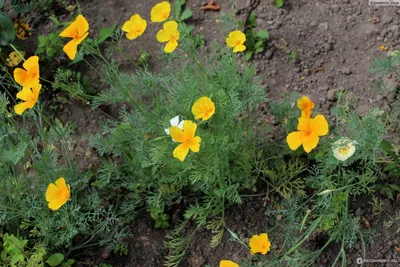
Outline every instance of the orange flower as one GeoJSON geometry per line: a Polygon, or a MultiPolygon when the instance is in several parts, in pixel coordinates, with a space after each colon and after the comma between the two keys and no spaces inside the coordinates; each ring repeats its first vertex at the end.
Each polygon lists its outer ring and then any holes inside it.
{"type": "Polygon", "coordinates": [[[77,46],[88,36],[89,32],[89,25],[87,21],[84,16],[80,15],[79,14],[74,22],[73,22],[65,29],[59,34],[59,36],[68,38],[72,38],[72,40],[66,44],[63,48],[63,50],[72,61],[75,57],[77,52],[77,46]]]}
{"type": "Polygon", "coordinates": [[[178,23],[175,21],[169,21],[165,23],[164,22],[163,28],[158,32],[156,36],[157,40],[161,43],[163,42],[167,42],[166,46],[164,48],[164,52],[168,53],[172,53],[178,46],[178,41],[180,37],[180,34],[178,30],[178,23]]]}
{"type": "Polygon", "coordinates": [[[38,99],[40,91],[42,85],[40,83],[38,86],[30,88],[28,87],[24,87],[21,91],[17,93],[16,97],[24,101],[25,101],[14,106],[14,111],[19,115],[21,115],[26,109],[31,108],[35,105],[38,99]]]}
{"type": "Polygon", "coordinates": [[[318,145],[319,140],[319,136],[323,136],[328,134],[328,123],[323,115],[318,115],[314,118],[305,118],[303,117],[298,119],[299,122],[297,127],[298,131],[290,133],[287,137],[287,142],[291,150],[296,150],[299,146],[303,145],[304,150],[308,153],[318,145]]]}
{"type": "Polygon", "coordinates": [[[250,249],[252,254],[260,253],[264,255],[269,251],[270,251],[270,248],[271,244],[266,233],[263,233],[259,235],[253,235],[249,241],[249,243],[250,249]]]}
{"type": "Polygon", "coordinates": [[[196,101],[193,105],[192,108],[192,112],[194,115],[196,120],[200,119],[204,120],[204,121],[209,119],[215,112],[215,105],[213,101],[210,98],[206,97],[202,97],[196,101]]]}
{"type": "Polygon", "coordinates": [[[164,1],[162,2],[157,4],[152,8],[151,13],[151,21],[154,22],[161,22],[165,21],[169,17],[171,10],[170,3],[166,1],[164,1]]]}
{"type": "Polygon", "coordinates": [[[147,26],[147,24],[146,20],[142,19],[139,14],[133,14],[135,15],[131,16],[129,21],[125,22],[122,28],[123,31],[127,32],[126,37],[130,40],[131,40],[135,39],[143,34],[147,26]]]}
{"type": "Polygon", "coordinates": [[[52,183],[48,185],[48,187],[46,191],[46,200],[48,203],[48,207],[52,210],[58,210],[61,206],[65,204],[70,197],[70,185],[67,186],[65,179],[62,177],[58,179],[57,179],[54,185],[53,183],[52,183]]]}
{"type": "Polygon", "coordinates": [[[170,131],[170,135],[174,141],[181,143],[180,145],[175,148],[173,152],[173,156],[183,162],[189,151],[189,148],[193,152],[198,152],[200,147],[201,138],[198,136],[194,136],[197,128],[197,124],[189,120],[185,120],[183,124],[183,131],[177,126],[172,126],[169,131],[170,131]]]}
{"type": "Polygon", "coordinates": [[[309,98],[307,96],[303,96],[297,101],[297,105],[299,109],[300,109],[302,113],[301,117],[306,118],[310,118],[312,114],[312,109],[313,109],[315,105],[313,101],[309,98]]]}
{"type": "Polygon", "coordinates": [[[236,263],[230,260],[221,260],[220,263],[219,267],[238,267],[240,266],[236,263]]]}
{"type": "Polygon", "coordinates": [[[37,56],[32,56],[26,60],[23,64],[24,69],[18,68],[17,67],[14,71],[14,78],[16,82],[20,85],[24,87],[35,87],[39,86],[39,80],[40,76],[39,71],[39,57],[37,56]]]}

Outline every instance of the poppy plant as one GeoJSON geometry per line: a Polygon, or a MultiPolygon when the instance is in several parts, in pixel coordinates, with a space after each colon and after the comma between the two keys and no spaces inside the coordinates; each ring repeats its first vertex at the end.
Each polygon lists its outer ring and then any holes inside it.
{"type": "Polygon", "coordinates": [[[269,251],[270,251],[270,248],[271,244],[268,238],[268,234],[264,233],[263,233],[259,235],[254,235],[250,238],[249,242],[249,246],[252,254],[260,253],[264,255],[269,251]]]}
{"type": "MultiPolygon", "coordinates": [[[[184,120],[180,121],[180,119],[179,115],[177,116],[176,116],[170,120],[171,127],[172,126],[176,126],[182,130],[183,130],[183,126],[184,120]]],[[[171,134],[170,133],[170,128],[165,128],[167,129],[164,129],[167,135],[171,134]]],[[[172,141],[176,142],[173,138],[172,141]]]]}
{"type": "Polygon", "coordinates": [[[169,2],[165,1],[162,2],[157,4],[152,8],[151,13],[151,21],[154,22],[162,22],[168,19],[169,16],[171,11],[171,7],[169,2]]]}
{"type": "Polygon", "coordinates": [[[309,98],[307,96],[303,96],[297,101],[297,105],[298,107],[301,111],[301,117],[306,118],[310,118],[312,114],[312,109],[313,109],[315,105],[313,101],[309,98]]]}
{"type": "Polygon", "coordinates": [[[303,145],[304,150],[308,153],[318,145],[319,141],[319,136],[323,136],[327,134],[329,130],[327,121],[323,115],[318,115],[314,118],[302,118],[304,117],[298,119],[298,124],[297,131],[289,134],[286,139],[289,146],[291,150],[295,150],[302,145],[303,145]]]}
{"type": "Polygon", "coordinates": [[[178,25],[176,21],[169,21],[165,23],[164,22],[163,28],[158,32],[156,37],[159,42],[167,42],[166,46],[164,48],[164,52],[169,53],[171,53],[177,48],[178,44],[179,37],[180,35],[178,29],[178,25]]]}
{"type": "Polygon", "coordinates": [[[196,120],[202,119],[204,121],[209,119],[215,112],[215,105],[213,101],[209,98],[205,96],[199,99],[193,104],[192,108],[192,112],[194,115],[196,120]]]}
{"type": "Polygon", "coordinates": [[[70,185],[67,185],[65,180],[62,176],[61,178],[57,179],[54,184],[50,183],[47,188],[45,195],[46,196],[46,200],[48,203],[48,207],[52,210],[58,210],[61,206],[65,204],[70,197],[70,185]]]}
{"type": "Polygon", "coordinates": [[[123,31],[127,32],[126,37],[130,40],[132,40],[142,35],[144,32],[147,26],[147,24],[146,20],[142,19],[140,15],[138,14],[134,14],[136,15],[131,16],[129,21],[125,22],[122,28],[123,31]]]}
{"type": "Polygon", "coordinates": [[[19,115],[21,115],[26,109],[34,107],[38,99],[40,91],[42,85],[40,83],[38,86],[32,87],[32,89],[28,87],[24,87],[21,91],[17,93],[16,97],[24,101],[24,102],[18,104],[14,106],[14,111],[19,115]]]}
{"type": "Polygon", "coordinates": [[[20,68],[16,68],[14,71],[14,78],[17,83],[22,86],[31,88],[32,87],[37,87],[39,84],[40,73],[39,72],[39,57],[37,56],[30,56],[23,64],[23,68],[25,69],[20,68]]]}
{"type": "Polygon", "coordinates": [[[77,52],[77,46],[88,36],[89,32],[89,26],[88,22],[84,16],[82,15],[78,15],[75,21],[73,22],[65,29],[59,34],[59,36],[68,38],[72,38],[72,40],[67,43],[63,48],[63,50],[72,61],[75,57],[77,52]]]}
{"type": "Polygon", "coordinates": [[[185,120],[183,124],[183,130],[176,126],[172,126],[170,129],[170,136],[177,142],[182,143],[176,147],[173,152],[173,156],[183,162],[189,151],[189,149],[193,152],[198,152],[200,147],[201,138],[198,136],[194,136],[197,128],[197,124],[189,120],[185,120]]]}
{"type": "Polygon", "coordinates": [[[226,40],[227,45],[231,48],[233,48],[233,52],[240,52],[245,50],[246,49],[246,45],[245,47],[244,43],[246,41],[246,37],[244,33],[238,30],[230,32],[226,40]]]}

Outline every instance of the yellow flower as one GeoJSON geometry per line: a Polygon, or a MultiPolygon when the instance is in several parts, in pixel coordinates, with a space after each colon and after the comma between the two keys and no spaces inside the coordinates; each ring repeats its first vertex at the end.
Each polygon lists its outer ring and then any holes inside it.
{"type": "Polygon", "coordinates": [[[29,58],[22,64],[24,69],[18,68],[17,67],[14,71],[14,78],[16,82],[20,85],[24,87],[37,87],[39,84],[39,76],[40,78],[39,69],[39,57],[37,56],[33,56],[29,58]]]}
{"type": "Polygon", "coordinates": [[[169,16],[171,11],[171,7],[169,2],[165,1],[162,2],[157,4],[152,8],[151,13],[151,21],[154,22],[162,22],[166,20],[169,16]]]}
{"type": "Polygon", "coordinates": [[[147,26],[147,24],[146,20],[142,19],[140,15],[138,14],[134,14],[136,15],[131,16],[130,20],[124,23],[123,27],[122,28],[123,31],[127,32],[126,37],[130,40],[132,40],[142,35],[144,32],[147,26]]]}
{"type": "Polygon", "coordinates": [[[173,21],[169,21],[169,22],[164,23],[163,28],[158,32],[156,37],[159,42],[168,42],[164,48],[164,52],[169,53],[171,53],[175,50],[178,45],[179,35],[178,26],[177,22],[173,21]]]}
{"type": "Polygon", "coordinates": [[[40,91],[42,85],[40,83],[38,86],[32,87],[32,89],[28,87],[24,87],[21,91],[17,93],[16,97],[24,101],[25,101],[14,106],[14,111],[19,115],[21,115],[26,109],[31,108],[35,105],[38,99],[40,91]]]}
{"type": "Polygon", "coordinates": [[[221,260],[220,263],[219,267],[238,267],[240,266],[236,263],[230,260],[221,260]]]}
{"type": "Polygon", "coordinates": [[[26,22],[22,21],[19,21],[15,23],[14,22],[14,27],[16,31],[16,36],[21,40],[25,40],[29,37],[26,36],[31,34],[29,32],[30,28],[29,26],[26,22]]]}
{"type": "Polygon", "coordinates": [[[63,50],[72,61],[75,57],[77,52],[77,46],[88,36],[89,32],[89,25],[87,21],[84,16],[80,15],[79,14],[74,22],[73,22],[65,29],[59,34],[59,36],[68,38],[72,38],[72,40],[67,43],[63,48],[63,50]]]}
{"type": "Polygon", "coordinates": [[[48,203],[48,207],[52,210],[58,210],[61,206],[65,204],[70,197],[70,185],[67,186],[65,179],[61,177],[61,178],[57,179],[54,185],[53,183],[52,183],[48,185],[46,192],[46,200],[48,203]]]}
{"type": "Polygon", "coordinates": [[[342,138],[333,143],[332,149],[334,157],[337,159],[341,161],[345,161],[346,160],[353,155],[356,149],[353,141],[348,138],[342,138]]]}
{"type": "Polygon", "coordinates": [[[215,105],[213,101],[209,98],[204,96],[199,99],[193,104],[192,108],[192,112],[194,115],[196,120],[201,119],[204,121],[209,119],[215,112],[215,105]]]}
{"type": "Polygon", "coordinates": [[[200,147],[201,138],[198,136],[194,136],[197,128],[197,124],[189,120],[185,120],[183,124],[183,131],[177,126],[172,126],[170,129],[170,136],[177,142],[182,143],[176,147],[173,152],[173,156],[183,162],[189,151],[189,148],[193,152],[198,152],[200,147]]]}
{"type": "Polygon", "coordinates": [[[227,45],[231,48],[233,48],[233,52],[240,52],[245,50],[246,49],[246,45],[245,47],[244,43],[246,41],[246,37],[244,33],[238,30],[230,32],[226,40],[227,45]]]}
{"type": "Polygon", "coordinates": [[[252,254],[260,253],[264,255],[269,251],[270,251],[270,248],[271,244],[266,233],[263,233],[259,235],[253,235],[249,241],[249,243],[250,249],[252,254]]]}
{"type": "Polygon", "coordinates": [[[16,66],[22,61],[25,54],[25,52],[23,51],[14,51],[12,52],[11,52],[6,60],[6,65],[11,67],[15,67],[16,66]]]}
{"type": "Polygon", "coordinates": [[[287,137],[287,142],[291,150],[296,150],[299,146],[303,145],[304,150],[308,153],[317,146],[319,140],[319,136],[323,136],[328,134],[328,123],[323,115],[318,115],[314,118],[302,118],[304,117],[298,119],[299,122],[297,127],[298,131],[290,133],[287,137]]]}
{"type": "Polygon", "coordinates": [[[303,96],[297,101],[297,105],[298,107],[301,111],[301,117],[306,118],[310,118],[312,114],[312,109],[313,109],[315,105],[313,101],[309,98],[307,96],[303,96]]]}

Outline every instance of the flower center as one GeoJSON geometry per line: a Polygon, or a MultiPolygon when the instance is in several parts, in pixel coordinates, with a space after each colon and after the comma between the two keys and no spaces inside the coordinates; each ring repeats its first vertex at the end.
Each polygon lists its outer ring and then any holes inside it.
{"type": "Polygon", "coordinates": [[[349,153],[350,149],[350,147],[348,146],[341,146],[339,149],[339,153],[342,154],[347,155],[349,153]]]}
{"type": "Polygon", "coordinates": [[[241,45],[242,42],[239,40],[236,41],[236,46],[241,45]]]}

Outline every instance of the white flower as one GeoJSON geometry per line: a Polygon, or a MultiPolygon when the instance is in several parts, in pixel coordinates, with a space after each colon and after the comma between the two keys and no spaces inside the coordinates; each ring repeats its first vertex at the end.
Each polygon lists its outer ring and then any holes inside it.
{"type": "MultiPolygon", "coordinates": [[[[183,128],[184,120],[180,121],[179,115],[175,117],[170,120],[171,127],[173,126],[177,126],[179,128],[183,130],[183,128]]],[[[168,128],[164,129],[167,135],[171,134],[169,129],[171,128],[168,128]]],[[[172,141],[176,142],[173,138],[172,141]]]]}
{"type": "Polygon", "coordinates": [[[356,149],[355,145],[356,141],[353,141],[348,138],[342,138],[333,143],[332,148],[333,154],[335,158],[341,161],[345,161],[346,160],[353,155],[356,149]]]}

